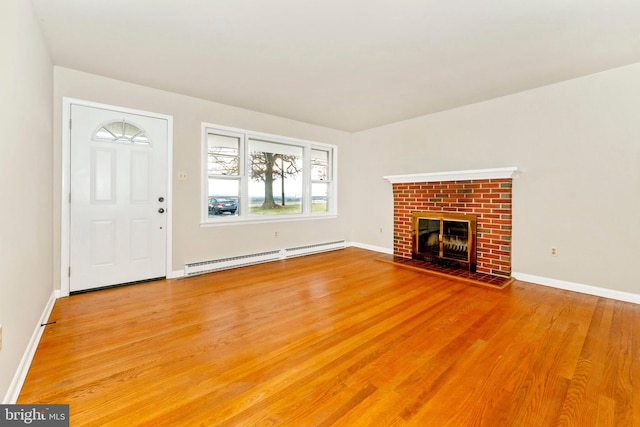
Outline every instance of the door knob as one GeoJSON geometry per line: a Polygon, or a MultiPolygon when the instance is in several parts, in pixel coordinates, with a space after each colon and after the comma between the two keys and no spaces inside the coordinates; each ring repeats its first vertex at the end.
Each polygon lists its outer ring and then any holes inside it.
{"type": "Polygon", "coordinates": [[[158,201],[160,202],[164,202],[164,197],[159,197],[158,201]]]}
{"type": "Polygon", "coordinates": [[[163,212],[164,214],[165,210],[164,208],[160,208],[159,207],[158,212],[162,214],[163,212]]]}

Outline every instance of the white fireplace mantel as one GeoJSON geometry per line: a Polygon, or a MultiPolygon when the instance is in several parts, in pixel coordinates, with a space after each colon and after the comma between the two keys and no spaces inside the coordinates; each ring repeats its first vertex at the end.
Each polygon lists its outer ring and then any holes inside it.
{"type": "Polygon", "coordinates": [[[504,167],[500,168],[482,169],[471,170],[425,173],[398,175],[394,175],[382,176],[392,184],[401,183],[410,183],[414,182],[419,183],[426,182],[449,181],[471,180],[488,179],[497,179],[514,178],[518,173],[518,167],[504,167]]]}

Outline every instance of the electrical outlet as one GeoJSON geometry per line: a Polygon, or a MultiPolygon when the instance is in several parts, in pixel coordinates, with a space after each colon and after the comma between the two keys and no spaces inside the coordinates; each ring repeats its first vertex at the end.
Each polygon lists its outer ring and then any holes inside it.
{"type": "Polygon", "coordinates": [[[187,173],[185,172],[179,172],[178,175],[178,180],[187,180],[188,178],[187,173]]]}
{"type": "Polygon", "coordinates": [[[550,252],[551,256],[557,256],[558,252],[557,248],[555,247],[551,247],[550,252]]]}
{"type": "Polygon", "coordinates": [[[278,238],[276,237],[278,237],[278,233],[276,230],[274,233],[274,237],[278,238]]]}

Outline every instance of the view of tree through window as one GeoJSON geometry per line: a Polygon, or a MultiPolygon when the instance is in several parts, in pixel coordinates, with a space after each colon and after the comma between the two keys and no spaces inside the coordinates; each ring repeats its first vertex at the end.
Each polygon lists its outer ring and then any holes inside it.
{"type": "Polygon", "coordinates": [[[250,140],[249,145],[250,177],[252,181],[264,184],[260,186],[249,186],[249,214],[302,213],[302,193],[303,151],[301,147],[287,145],[257,140],[250,140]]]}
{"type": "Polygon", "coordinates": [[[330,213],[332,190],[334,184],[331,165],[334,147],[322,145],[314,148],[309,142],[293,140],[284,142],[233,131],[208,129],[206,133],[206,171],[208,218],[237,218],[264,217],[270,215],[304,215],[330,213]]]}
{"type": "Polygon", "coordinates": [[[239,175],[239,138],[230,136],[226,136],[213,134],[209,134],[208,168],[209,174],[218,175],[239,175]]]}

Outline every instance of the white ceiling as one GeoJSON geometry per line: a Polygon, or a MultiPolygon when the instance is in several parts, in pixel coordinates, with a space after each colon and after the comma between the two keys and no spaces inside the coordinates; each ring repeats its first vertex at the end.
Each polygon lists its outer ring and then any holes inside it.
{"type": "Polygon", "coordinates": [[[66,67],[253,110],[349,131],[356,131],[546,85],[640,61],[640,0],[239,0],[32,0],[55,64],[66,67]]]}

